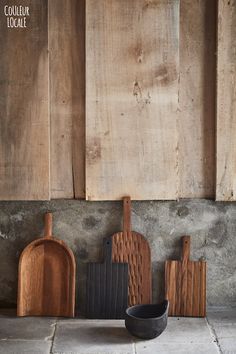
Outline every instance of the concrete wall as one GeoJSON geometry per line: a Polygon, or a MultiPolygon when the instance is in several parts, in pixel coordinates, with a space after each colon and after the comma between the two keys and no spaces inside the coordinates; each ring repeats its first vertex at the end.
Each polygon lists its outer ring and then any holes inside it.
{"type": "MultiPolygon", "coordinates": [[[[165,258],[180,258],[180,236],[186,234],[192,235],[192,246],[191,253],[193,261],[203,257],[208,261],[207,284],[207,300],[208,306],[236,306],[236,203],[220,203],[204,200],[183,200],[178,202],[133,202],[132,215],[133,223],[133,229],[145,235],[151,245],[153,268],[153,301],[158,301],[164,297],[164,284],[163,279],[165,258]]],[[[54,235],[64,240],[75,253],[77,264],[77,308],[79,313],[83,313],[85,304],[86,262],[91,261],[98,261],[102,259],[101,249],[103,237],[108,236],[120,230],[122,226],[122,202],[94,202],[61,200],[48,202],[0,202],[0,306],[8,307],[16,305],[17,283],[17,272],[18,260],[21,252],[28,243],[43,234],[43,213],[51,209],[54,215],[54,235]]]]}

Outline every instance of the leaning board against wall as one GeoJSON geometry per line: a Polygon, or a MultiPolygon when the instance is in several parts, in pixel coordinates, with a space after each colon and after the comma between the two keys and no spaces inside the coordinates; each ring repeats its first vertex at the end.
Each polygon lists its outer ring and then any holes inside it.
{"type": "Polygon", "coordinates": [[[139,0],[130,1],[122,0],[118,1],[88,0],[86,4],[86,198],[90,200],[103,200],[120,199],[123,195],[128,194],[134,199],[177,199],[177,125],[179,56],[179,0],[170,1],[162,0],[151,2],[139,0]]]}
{"type": "Polygon", "coordinates": [[[50,195],[49,176],[49,124],[48,101],[48,9],[47,0],[13,0],[8,1],[2,0],[0,4],[0,46],[1,50],[0,81],[0,200],[30,200],[49,199],[50,195]],[[9,16],[13,13],[3,10],[7,6],[15,5],[29,8],[29,12],[23,17],[23,13],[18,16],[9,16]],[[7,25],[20,25],[12,28],[7,25]],[[13,21],[12,17],[18,19],[13,21]]]}
{"type": "Polygon", "coordinates": [[[228,0],[219,0],[218,7],[218,36],[217,65],[217,161],[216,190],[216,199],[223,201],[236,201],[236,138],[235,140],[236,132],[236,51],[236,0],[226,1],[228,0]]]}

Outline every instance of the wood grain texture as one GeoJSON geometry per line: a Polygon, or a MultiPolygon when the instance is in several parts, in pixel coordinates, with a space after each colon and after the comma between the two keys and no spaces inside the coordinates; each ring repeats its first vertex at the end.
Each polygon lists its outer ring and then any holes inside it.
{"type": "Polygon", "coordinates": [[[138,304],[147,304],[152,302],[152,289],[151,266],[151,255],[149,245],[144,236],[131,230],[131,203],[129,197],[125,197],[123,200],[124,215],[123,226],[123,232],[119,232],[111,236],[112,242],[112,258],[113,262],[124,262],[128,263],[129,267],[128,294],[128,299],[129,307],[138,304]]]}
{"type": "Polygon", "coordinates": [[[45,237],[37,239],[29,244],[24,250],[21,255],[19,263],[18,280],[18,288],[17,311],[17,316],[59,316],[74,317],[75,295],[75,268],[76,268],[74,256],[71,250],[66,246],[64,242],[52,237],[51,214],[46,214],[45,227],[45,237]]]}
{"type": "Polygon", "coordinates": [[[123,195],[128,194],[134,199],[177,199],[177,144],[176,113],[178,104],[179,44],[179,0],[170,1],[162,0],[151,1],[147,0],[120,1],[114,0],[87,0],[86,5],[86,198],[90,200],[110,200],[121,199],[123,195]]]}
{"type": "Polygon", "coordinates": [[[84,0],[70,0],[68,1],[58,0],[49,2],[49,39],[50,61],[50,105],[51,127],[51,198],[82,198],[85,194],[85,164],[84,160],[85,148],[85,10],[84,0]]]}
{"type": "Polygon", "coordinates": [[[232,0],[228,1],[224,0],[219,0],[218,7],[218,38],[217,61],[217,152],[216,199],[224,201],[236,201],[236,161],[235,157],[236,153],[236,140],[235,138],[236,128],[236,53],[235,49],[236,45],[236,29],[235,25],[236,21],[236,1],[232,0]]]}
{"type": "Polygon", "coordinates": [[[48,0],[10,0],[0,4],[0,45],[1,49],[0,80],[1,97],[0,102],[0,200],[45,200],[50,198],[49,173],[49,127],[48,94],[48,23],[47,18],[48,0]],[[16,5],[29,6],[30,16],[26,18],[27,28],[7,29],[6,19],[3,8],[5,4],[9,5],[16,5]]]}
{"type": "Polygon", "coordinates": [[[215,196],[215,82],[216,60],[215,54],[216,50],[216,9],[217,1],[213,0],[201,0],[197,1],[187,0],[183,0],[180,4],[180,75],[179,98],[179,116],[178,120],[179,140],[179,198],[206,198],[215,196]]]}
{"type": "Polygon", "coordinates": [[[166,299],[170,301],[169,310],[169,316],[181,316],[206,317],[206,261],[189,261],[190,247],[190,237],[185,235],[182,239],[183,247],[182,261],[169,260],[165,262],[165,285],[166,299]]]}
{"type": "Polygon", "coordinates": [[[108,238],[104,240],[104,262],[100,264],[98,263],[88,263],[87,274],[87,317],[97,319],[101,318],[110,319],[115,319],[124,318],[126,309],[128,306],[128,263],[112,263],[112,239],[108,238]]]}

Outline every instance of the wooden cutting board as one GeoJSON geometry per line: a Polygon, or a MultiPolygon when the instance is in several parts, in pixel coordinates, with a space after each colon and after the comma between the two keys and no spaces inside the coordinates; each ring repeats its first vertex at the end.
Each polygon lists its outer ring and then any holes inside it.
{"type": "Polygon", "coordinates": [[[97,319],[113,319],[124,318],[126,308],[128,307],[128,263],[112,263],[112,240],[106,238],[104,241],[104,263],[88,263],[87,274],[87,317],[97,319]]]}
{"type": "Polygon", "coordinates": [[[67,247],[63,241],[59,240],[52,236],[52,214],[48,212],[45,216],[45,236],[34,241],[27,246],[22,253],[19,262],[18,285],[17,316],[57,316],[74,317],[75,295],[75,270],[76,268],[74,256],[71,250],[67,247]]]}
{"type": "Polygon", "coordinates": [[[119,232],[111,236],[112,242],[112,258],[113,262],[127,262],[129,265],[128,298],[129,307],[138,304],[146,304],[151,303],[152,297],[151,272],[151,258],[149,245],[144,236],[131,230],[131,202],[130,197],[123,197],[123,211],[124,215],[123,224],[123,232],[119,232]]]}
{"type": "Polygon", "coordinates": [[[182,261],[171,260],[165,261],[165,291],[166,299],[169,300],[169,316],[181,316],[204,317],[206,316],[206,261],[189,261],[190,251],[190,236],[184,236],[182,239],[182,261]]]}

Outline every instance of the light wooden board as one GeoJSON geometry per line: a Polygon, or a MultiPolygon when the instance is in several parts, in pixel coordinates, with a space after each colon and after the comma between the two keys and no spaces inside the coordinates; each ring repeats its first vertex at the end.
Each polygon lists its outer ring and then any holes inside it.
{"type": "Polygon", "coordinates": [[[216,22],[216,0],[183,0],[180,4],[180,78],[179,101],[179,117],[178,121],[179,131],[179,198],[197,198],[214,197],[215,193],[215,68],[216,22]]]}
{"type": "Polygon", "coordinates": [[[112,200],[119,199],[128,193],[134,199],[177,199],[177,137],[176,120],[178,104],[179,44],[179,0],[170,1],[162,0],[136,0],[130,1],[118,0],[86,0],[86,198],[90,200],[112,200]]]}
{"type": "Polygon", "coordinates": [[[1,51],[0,74],[0,186],[0,200],[38,200],[49,199],[50,195],[49,178],[49,123],[48,100],[48,41],[47,0],[11,0],[0,3],[0,45],[1,51]],[[4,4],[13,5],[29,6],[30,18],[26,18],[28,28],[14,29],[7,28],[5,16],[3,10],[4,4]]]}
{"type": "Polygon", "coordinates": [[[236,114],[236,49],[236,0],[219,0],[218,9],[218,35],[217,66],[217,158],[216,191],[216,199],[225,201],[236,200],[236,114]]]}
{"type": "Polygon", "coordinates": [[[85,167],[84,163],[85,145],[85,80],[85,45],[84,41],[85,33],[84,21],[85,17],[84,0],[71,0],[67,1],[59,0],[49,2],[49,38],[50,60],[50,107],[51,129],[51,194],[52,198],[77,198],[84,197],[84,182],[85,167]]]}

